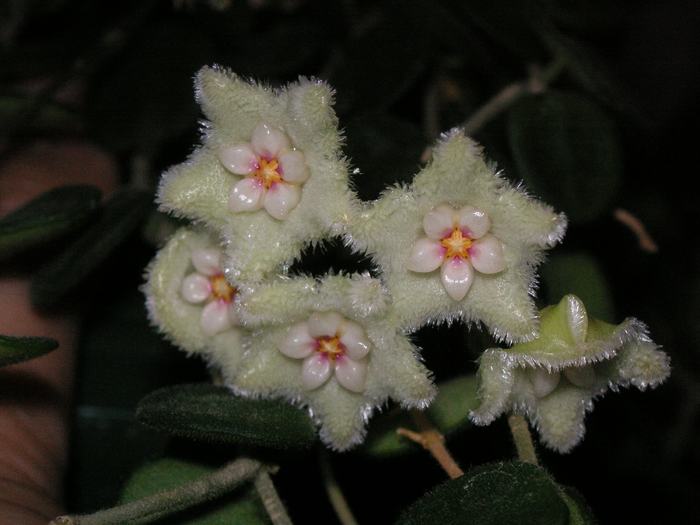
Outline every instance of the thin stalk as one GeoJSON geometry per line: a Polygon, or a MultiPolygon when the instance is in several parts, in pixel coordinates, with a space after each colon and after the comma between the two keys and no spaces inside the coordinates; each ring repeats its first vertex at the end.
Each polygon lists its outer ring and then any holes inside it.
{"type": "Polygon", "coordinates": [[[292,522],[283,503],[280,498],[267,471],[263,469],[259,471],[255,479],[255,487],[259,495],[273,525],[292,525],[292,522]]]}
{"type": "Polygon", "coordinates": [[[536,453],[532,437],[527,422],[522,415],[512,414],[508,418],[508,422],[513,439],[515,444],[518,457],[520,461],[537,465],[539,464],[536,453]]]}
{"type": "Polygon", "coordinates": [[[319,456],[319,463],[324,486],[326,490],[329,500],[339,520],[342,525],[358,525],[358,524],[344,495],[334,475],[327,453],[322,450],[319,456]]]}
{"type": "Polygon", "coordinates": [[[203,502],[212,500],[229,492],[246,481],[252,478],[261,471],[262,466],[259,462],[245,458],[241,458],[230,463],[213,473],[203,476],[192,482],[173,489],[157,493],[139,500],[87,515],[61,516],[53,520],[50,525],[114,525],[124,523],[147,523],[193,506],[203,502]]]}

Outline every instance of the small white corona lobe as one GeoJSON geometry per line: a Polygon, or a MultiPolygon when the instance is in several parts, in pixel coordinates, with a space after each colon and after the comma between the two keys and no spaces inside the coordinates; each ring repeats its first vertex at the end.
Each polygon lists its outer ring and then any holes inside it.
{"type": "Polygon", "coordinates": [[[476,241],[469,250],[470,260],[475,270],[481,273],[488,274],[492,274],[500,272],[505,269],[505,260],[503,252],[503,245],[495,236],[488,234],[476,241]]]}
{"type": "Polygon", "coordinates": [[[197,304],[202,302],[209,298],[211,291],[211,286],[209,280],[205,276],[198,273],[192,273],[183,279],[181,287],[181,293],[184,299],[190,303],[197,304]]]}
{"type": "Polygon", "coordinates": [[[248,144],[240,144],[223,148],[219,152],[219,159],[226,169],[235,174],[242,175],[247,175],[255,171],[257,165],[258,159],[254,152],[248,144]]]}
{"type": "Polygon", "coordinates": [[[543,368],[536,367],[528,370],[528,377],[533,387],[536,398],[543,398],[550,394],[558,385],[560,381],[560,373],[557,371],[550,372],[543,368]]]}
{"type": "Polygon", "coordinates": [[[455,225],[455,214],[453,209],[444,203],[435,207],[424,216],[423,221],[423,228],[429,239],[438,240],[450,234],[455,225]]]}
{"type": "Polygon", "coordinates": [[[215,300],[206,305],[202,311],[201,320],[201,327],[205,334],[212,336],[226,330],[231,326],[231,322],[229,312],[229,307],[227,303],[219,300],[215,300]]]}
{"type": "Polygon", "coordinates": [[[279,154],[279,160],[282,175],[285,181],[296,184],[300,184],[306,181],[309,177],[309,173],[303,153],[297,150],[292,150],[279,154]]]}
{"type": "Polygon", "coordinates": [[[213,249],[201,249],[193,251],[191,258],[193,265],[198,272],[206,276],[212,276],[221,273],[221,257],[222,255],[220,250],[211,248],[213,249]]]}
{"type": "Polygon", "coordinates": [[[474,278],[473,268],[469,262],[458,258],[454,258],[445,261],[442,266],[441,273],[442,283],[446,291],[451,298],[458,301],[465,297],[470,288],[474,278]]]}
{"type": "Polygon", "coordinates": [[[359,361],[342,357],[336,360],[335,367],[335,376],[338,382],[345,388],[356,393],[360,393],[365,390],[367,370],[367,364],[365,360],[359,361]]]}
{"type": "Polygon", "coordinates": [[[261,208],[263,203],[264,189],[261,183],[253,178],[244,178],[234,185],[229,200],[229,210],[236,212],[254,211],[261,208]]]}
{"type": "Polygon", "coordinates": [[[325,356],[316,353],[309,356],[303,361],[302,368],[302,383],[307,390],[313,390],[324,384],[329,378],[331,374],[331,367],[330,360],[325,356]]]}
{"type": "Polygon", "coordinates": [[[305,321],[294,325],[289,328],[286,336],[279,345],[279,350],[290,358],[299,359],[305,358],[313,352],[315,341],[313,337],[309,334],[308,325],[305,321]]]}
{"type": "Polygon", "coordinates": [[[356,361],[362,359],[369,353],[370,347],[370,343],[366,336],[364,329],[358,324],[348,320],[344,320],[340,327],[339,333],[340,335],[340,342],[344,345],[347,354],[351,359],[356,361]]]}
{"type": "Polygon", "coordinates": [[[407,264],[408,269],[416,272],[425,273],[434,271],[441,265],[444,259],[444,249],[438,241],[428,238],[420,238],[413,246],[407,264]]]}
{"type": "Polygon", "coordinates": [[[285,219],[289,214],[297,205],[301,198],[301,189],[295,185],[280,182],[272,185],[266,192],[264,196],[264,206],[268,213],[276,219],[281,220],[285,219]]]}
{"type": "Polygon", "coordinates": [[[259,155],[266,158],[276,157],[281,150],[290,148],[290,144],[286,134],[266,123],[259,123],[256,127],[252,134],[251,145],[254,151],[259,155]]]}
{"type": "Polygon", "coordinates": [[[456,214],[459,227],[468,231],[471,238],[474,239],[479,239],[485,235],[491,229],[491,222],[489,216],[483,211],[477,208],[470,206],[465,206],[458,210],[456,214]]]}
{"type": "Polygon", "coordinates": [[[311,315],[307,321],[309,334],[314,338],[325,337],[334,337],[337,333],[341,323],[344,320],[342,316],[336,312],[330,311],[328,312],[316,312],[311,315]]]}

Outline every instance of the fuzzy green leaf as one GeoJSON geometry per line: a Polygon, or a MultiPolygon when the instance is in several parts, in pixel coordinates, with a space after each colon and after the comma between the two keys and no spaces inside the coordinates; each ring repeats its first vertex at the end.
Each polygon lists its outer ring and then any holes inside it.
{"type": "MultiPolygon", "coordinates": [[[[430,420],[442,434],[448,436],[469,425],[468,415],[469,411],[478,407],[476,376],[468,375],[458,377],[442,383],[438,385],[438,394],[433,402],[427,410],[427,415],[430,420]]],[[[369,432],[365,443],[360,451],[366,454],[380,457],[397,455],[416,450],[415,445],[406,439],[396,434],[396,429],[402,427],[410,429],[416,427],[407,411],[398,409],[379,416],[371,422],[369,432]]]]}
{"type": "Polygon", "coordinates": [[[0,367],[9,365],[33,359],[48,353],[58,347],[58,342],[53,339],[42,337],[19,337],[0,335],[0,367]]]}
{"type": "Polygon", "coordinates": [[[614,123],[595,103],[578,94],[550,92],[546,94],[527,97],[520,101],[510,112],[508,118],[508,130],[509,140],[518,172],[532,191],[566,213],[572,221],[581,223],[595,219],[608,210],[620,184],[622,173],[622,155],[614,123]]]}
{"type": "Polygon", "coordinates": [[[202,383],[180,385],[157,390],[141,400],[137,407],[136,416],[139,421],[149,426],[175,435],[202,441],[250,445],[279,450],[308,448],[316,442],[316,433],[311,421],[304,412],[282,401],[270,400],[253,400],[235,396],[226,388],[202,383]]]}
{"type": "Polygon", "coordinates": [[[513,462],[483,465],[469,471],[462,477],[442,483],[411,505],[398,520],[398,525],[425,525],[436,524],[445,525],[469,523],[471,525],[500,525],[506,523],[536,525],[567,525],[569,521],[569,512],[567,506],[561,497],[555,484],[543,469],[527,463],[513,462]]]}
{"type": "Polygon", "coordinates": [[[579,297],[586,306],[588,313],[593,317],[610,322],[615,320],[614,302],[610,290],[610,286],[600,265],[595,258],[584,252],[554,254],[543,267],[541,271],[546,293],[546,303],[551,304],[557,304],[563,296],[570,293],[579,297]]]}
{"type": "Polygon", "coordinates": [[[559,486],[561,497],[569,509],[569,525],[596,525],[598,522],[591,509],[578,491],[571,487],[559,486]]]}
{"type": "Polygon", "coordinates": [[[97,188],[85,185],[59,187],[49,191],[32,200],[28,204],[6,216],[0,220],[0,260],[5,260],[19,253],[58,238],[76,229],[86,221],[98,206],[101,194],[97,188]]]}
{"type": "MultiPolygon", "coordinates": [[[[156,521],[160,525],[226,525],[235,523],[241,525],[261,525],[270,523],[263,508],[253,489],[242,487],[231,494],[211,502],[201,504],[163,519],[156,521]]],[[[143,466],[134,473],[124,486],[121,496],[121,502],[126,503],[146,497],[161,491],[170,490],[193,481],[200,477],[211,473],[215,469],[211,467],[192,463],[172,458],[164,458],[143,466]]]]}
{"type": "Polygon", "coordinates": [[[31,288],[31,300],[36,307],[48,307],[54,305],[72,291],[113,253],[139,226],[151,209],[151,195],[137,190],[125,190],[114,195],[106,204],[98,220],[73,242],[55,259],[40,269],[32,279],[31,288]]]}

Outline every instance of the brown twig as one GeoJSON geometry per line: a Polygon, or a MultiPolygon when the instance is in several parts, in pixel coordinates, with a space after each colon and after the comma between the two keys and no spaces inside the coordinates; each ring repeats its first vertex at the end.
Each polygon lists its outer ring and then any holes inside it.
{"type": "Polygon", "coordinates": [[[521,461],[537,465],[539,464],[535,450],[534,445],[527,421],[521,415],[513,414],[508,417],[508,422],[516,449],[518,457],[521,461]]]}
{"type": "Polygon", "coordinates": [[[413,431],[405,428],[398,428],[397,433],[419,444],[429,451],[452,480],[464,475],[464,473],[452,456],[444,443],[444,437],[430,422],[423,412],[416,410],[411,410],[411,416],[419,430],[418,432],[413,431]]]}
{"type": "Polygon", "coordinates": [[[646,229],[644,225],[638,218],[628,211],[622,208],[616,208],[613,213],[614,218],[631,230],[638,240],[640,248],[644,251],[650,253],[658,253],[658,246],[646,229]]]}

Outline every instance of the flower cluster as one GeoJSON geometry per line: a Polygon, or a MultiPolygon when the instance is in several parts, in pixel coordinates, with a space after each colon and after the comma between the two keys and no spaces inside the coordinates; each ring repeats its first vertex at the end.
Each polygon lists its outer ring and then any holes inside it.
{"type": "MultiPolygon", "coordinates": [[[[471,417],[483,424],[511,406],[532,416],[541,429],[551,428],[543,403],[566,385],[598,396],[602,377],[609,381],[614,374],[559,355],[562,365],[542,364],[525,351],[546,336],[548,317],[543,313],[540,339],[539,316],[532,298],[542,252],[560,241],[567,226],[564,217],[504,180],[484,159],[480,148],[458,130],[445,134],[434,148],[433,160],[415,176],[412,185],[390,188],[375,202],[361,204],[348,183],[349,166],[341,151],[342,139],[332,107],[333,92],[323,81],[302,79],[278,90],[248,82],[221,68],[203,68],[196,77],[196,95],[206,117],[202,143],[185,162],[165,172],[157,194],[161,209],[198,224],[178,231],[158,254],[149,268],[145,290],[150,318],[164,334],[185,351],[199,354],[218,369],[235,395],[284,399],[307,408],[326,444],[341,451],[361,442],[371,413],[392,398],[404,407],[425,408],[436,393],[430,374],[408,336],[424,324],[457,320],[487,326],[498,340],[521,344],[507,351],[487,350],[481,364],[490,363],[502,381],[482,371],[484,405],[471,417]],[[288,276],[288,267],[306,245],[341,235],[349,247],[373,258],[378,278],[363,274],[329,275],[318,279],[288,276]],[[523,402],[517,384],[530,384],[530,396],[523,402]],[[520,371],[524,364],[547,368],[520,371]]],[[[618,383],[640,381],[639,360],[621,347],[634,341],[648,345],[637,328],[637,338],[611,335],[617,346],[594,339],[584,345],[605,347],[605,359],[628,363],[618,383]]],[[[645,356],[659,351],[647,348],[645,356]]]]}

